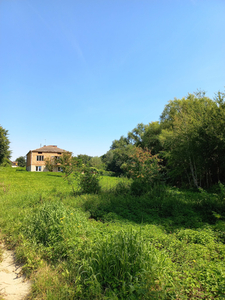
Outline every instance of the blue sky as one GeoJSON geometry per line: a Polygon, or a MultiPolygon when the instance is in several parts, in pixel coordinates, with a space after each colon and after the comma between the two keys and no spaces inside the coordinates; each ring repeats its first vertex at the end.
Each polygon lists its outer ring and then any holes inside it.
{"type": "Polygon", "coordinates": [[[25,155],[28,151],[44,145],[57,145],[61,148],[71,151],[76,155],[81,154],[100,156],[108,151],[113,140],[125,135],[140,123],[148,124],[149,122],[158,120],[167,102],[175,97],[180,98],[199,89],[205,90],[211,99],[218,90],[224,91],[225,81],[225,0],[90,0],[0,0],[0,125],[9,131],[9,138],[11,143],[12,159],[25,155]]]}

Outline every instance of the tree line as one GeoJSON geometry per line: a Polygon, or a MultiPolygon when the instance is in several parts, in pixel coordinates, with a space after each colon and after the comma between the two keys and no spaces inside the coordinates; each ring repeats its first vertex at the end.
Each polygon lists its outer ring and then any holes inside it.
{"type": "Polygon", "coordinates": [[[168,183],[178,186],[202,188],[207,188],[219,182],[225,183],[225,93],[218,92],[213,100],[207,97],[204,92],[199,91],[179,99],[171,100],[165,107],[160,117],[160,121],[152,122],[146,125],[141,123],[125,136],[121,136],[120,139],[113,141],[109,151],[101,157],[106,165],[106,169],[115,172],[116,175],[126,174],[126,165],[129,161],[135,146],[150,151],[152,155],[157,155],[160,160],[159,164],[161,167],[161,178],[168,183]]]}
{"type": "MultiPolygon", "coordinates": [[[[132,178],[132,170],[136,170],[134,173],[141,177],[140,169],[143,176],[144,172],[151,178],[150,165],[155,165],[152,175],[157,170],[159,171],[156,176],[167,183],[181,187],[197,187],[208,188],[219,182],[225,183],[225,93],[218,92],[212,100],[204,94],[206,92],[198,91],[195,93],[189,94],[181,99],[174,98],[168,102],[160,116],[160,120],[145,125],[142,123],[138,124],[132,131],[128,132],[127,136],[122,136],[117,140],[113,141],[109,151],[100,157],[93,157],[81,154],[76,157],[80,163],[86,166],[93,167],[99,170],[109,171],[116,176],[126,175],[132,178]]],[[[0,165],[7,165],[10,157],[8,131],[0,126],[0,165]]]]}

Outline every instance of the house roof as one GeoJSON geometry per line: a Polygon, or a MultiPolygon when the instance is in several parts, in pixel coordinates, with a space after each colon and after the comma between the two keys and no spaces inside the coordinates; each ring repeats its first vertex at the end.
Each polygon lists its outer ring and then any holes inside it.
{"type": "Polygon", "coordinates": [[[40,148],[34,149],[36,150],[30,150],[33,152],[41,152],[48,153],[46,152],[54,153],[69,152],[65,150],[57,147],[56,145],[50,145],[46,146],[46,145],[40,148]]]}

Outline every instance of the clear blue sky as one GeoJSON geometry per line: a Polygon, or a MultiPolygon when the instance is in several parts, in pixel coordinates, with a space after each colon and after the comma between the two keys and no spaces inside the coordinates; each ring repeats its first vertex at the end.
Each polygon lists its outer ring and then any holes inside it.
{"type": "Polygon", "coordinates": [[[158,119],[167,102],[175,97],[180,98],[199,89],[205,90],[211,99],[218,90],[224,91],[225,81],[225,0],[217,0],[85,0],[0,0],[0,125],[9,131],[9,138],[11,142],[12,159],[25,155],[30,150],[38,148],[41,144],[54,145],[77,154],[102,155],[108,151],[113,140],[125,135],[140,123],[147,124],[158,119]]]}

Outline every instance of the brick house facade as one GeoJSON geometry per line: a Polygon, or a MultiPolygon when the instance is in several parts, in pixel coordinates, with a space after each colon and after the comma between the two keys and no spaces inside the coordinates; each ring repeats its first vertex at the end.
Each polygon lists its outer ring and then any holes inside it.
{"type": "MultiPolygon", "coordinates": [[[[29,171],[43,172],[48,171],[48,170],[45,165],[45,159],[48,158],[60,157],[61,156],[63,152],[68,152],[68,151],[61,149],[54,145],[50,145],[48,146],[44,146],[40,148],[34,150],[30,150],[27,154],[26,170],[29,171]]],[[[54,166],[53,172],[58,172],[60,171],[60,167],[61,166],[58,165],[54,166]]]]}

